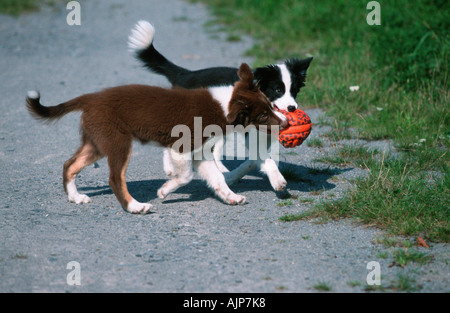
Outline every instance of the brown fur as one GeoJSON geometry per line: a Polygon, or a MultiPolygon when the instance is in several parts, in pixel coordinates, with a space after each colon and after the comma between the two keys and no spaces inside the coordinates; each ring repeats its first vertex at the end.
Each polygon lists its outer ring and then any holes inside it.
{"type": "MultiPolygon", "coordinates": [[[[131,152],[133,138],[145,143],[151,141],[170,148],[179,137],[171,137],[172,128],[177,125],[185,125],[194,130],[194,117],[202,117],[202,127],[213,124],[220,126],[225,134],[225,127],[230,124],[257,125],[279,125],[283,122],[273,113],[269,100],[253,83],[253,75],[248,65],[243,64],[239,71],[240,80],[235,85],[231,100],[228,105],[229,113],[226,117],[219,102],[215,100],[207,89],[188,90],[180,89],[167,89],[142,85],[131,85],[115,87],[96,93],[86,94],[56,106],[46,107],[40,104],[39,98],[27,98],[27,106],[30,112],[37,118],[47,120],[57,119],[72,111],[82,111],[81,122],[81,130],[82,144],[74,156],[64,163],[63,180],[65,190],[68,194],[67,186],[83,168],[103,157],[107,157],[110,170],[109,184],[122,206],[126,209],[132,198],[126,188],[125,175],[131,152]]],[[[193,146],[195,140],[191,140],[191,148],[198,148],[193,146]]]]}

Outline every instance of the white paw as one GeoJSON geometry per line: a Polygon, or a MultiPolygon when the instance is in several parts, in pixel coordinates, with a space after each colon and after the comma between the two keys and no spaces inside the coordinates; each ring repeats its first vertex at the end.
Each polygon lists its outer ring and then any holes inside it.
{"type": "Polygon", "coordinates": [[[269,179],[272,186],[275,191],[280,191],[284,190],[287,185],[287,183],[283,176],[281,174],[279,175],[274,175],[274,177],[269,176],[269,179]]]}
{"type": "Polygon", "coordinates": [[[261,164],[261,171],[266,174],[269,180],[272,187],[275,191],[282,191],[287,185],[287,183],[283,176],[280,172],[277,165],[271,158],[265,160],[263,164],[261,164]]]}
{"type": "Polygon", "coordinates": [[[226,201],[228,203],[232,205],[244,204],[246,201],[246,197],[244,196],[239,195],[235,194],[233,194],[227,198],[226,201]]]}
{"type": "Polygon", "coordinates": [[[164,189],[166,189],[165,187],[167,183],[165,184],[159,189],[158,188],[157,194],[158,198],[163,199],[167,196],[168,192],[164,189]]]}
{"type": "Polygon", "coordinates": [[[88,196],[83,194],[78,194],[72,194],[68,196],[70,202],[72,202],[78,204],[88,203],[92,201],[91,200],[88,196]]]}
{"type": "Polygon", "coordinates": [[[129,204],[128,202],[127,211],[134,214],[145,214],[149,212],[149,211],[152,207],[152,205],[148,203],[141,203],[133,199],[129,204]]]}

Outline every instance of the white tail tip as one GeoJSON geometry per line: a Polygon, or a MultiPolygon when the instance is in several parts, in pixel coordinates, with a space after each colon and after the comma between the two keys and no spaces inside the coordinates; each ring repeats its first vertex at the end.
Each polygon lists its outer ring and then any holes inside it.
{"type": "Polygon", "coordinates": [[[33,90],[34,91],[28,91],[27,93],[27,97],[33,99],[37,99],[39,98],[39,94],[38,92],[33,90]]]}
{"type": "Polygon", "coordinates": [[[138,22],[132,30],[128,38],[128,46],[129,50],[133,52],[146,49],[150,46],[153,40],[155,29],[152,24],[143,20],[138,22]]]}

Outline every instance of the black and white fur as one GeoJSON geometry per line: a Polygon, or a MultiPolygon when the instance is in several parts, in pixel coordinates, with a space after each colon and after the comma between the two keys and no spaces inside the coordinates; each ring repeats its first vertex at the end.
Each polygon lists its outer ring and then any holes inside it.
{"type": "MultiPolygon", "coordinates": [[[[150,70],[167,78],[173,86],[191,89],[202,87],[223,86],[223,88],[232,88],[233,84],[238,81],[237,68],[227,67],[215,67],[192,71],[181,67],[169,61],[155,49],[153,42],[155,31],[154,27],[146,21],[139,21],[135,26],[130,35],[128,44],[129,48],[135,55],[150,70]]],[[[274,64],[257,68],[253,71],[255,80],[257,81],[261,91],[267,96],[273,105],[282,110],[293,111],[297,109],[296,95],[305,84],[307,70],[313,57],[301,60],[296,58],[291,58],[280,64],[274,64]]],[[[267,175],[274,190],[280,191],[288,185],[272,158],[253,160],[248,160],[230,173],[220,161],[222,155],[221,144],[217,143],[215,151],[216,164],[225,175],[229,184],[236,182],[254,168],[258,168],[267,175]]],[[[167,175],[173,174],[172,167],[166,151],[164,157],[164,169],[167,175]]],[[[271,139],[266,141],[270,143],[271,139]]]]}

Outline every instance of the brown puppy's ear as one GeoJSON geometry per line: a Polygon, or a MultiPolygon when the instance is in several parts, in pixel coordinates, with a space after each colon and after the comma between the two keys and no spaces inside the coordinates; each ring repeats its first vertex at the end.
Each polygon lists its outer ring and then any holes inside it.
{"type": "Polygon", "coordinates": [[[236,126],[237,125],[243,125],[245,128],[249,123],[249,115],[247,111],[245,110],[239,110],[241,111],[230,112],[227,116],[227,122],[232,125],[236,126]]]}
{"type": "Polygon", "coordinates": [[[230,110],[226,118],[227,118],[227,122],[232,125],[244,125],[248,124],[249,120],[249,112],[248,105],[242,100],[230,100],[232,101],[232,105],[230,106],[230,110]]]}
{"type": "Polygon", "coordinates": [[[246,83],[250,86],[253,86],[253,82],[254,78],[253,73],[248,64],[244,63],[242,63],[239,69],[238,74],[239,77],[241,82],[245,82],[246,83]]]}
{"type": "Polygon", "coordinates": [[[239,81],[235,83],[235,86],[232,97],[229,104],[229,113],[227,116],[227,123],[234,125],[238,125],[240,124],[245,125],[249,123],[249,105],[251,105],[244,95],[249,90],[254,90],[255,86],[253,80],[254,79],[252,71],[246,63],[242,63],[238,71],[239,81]]]}
{"type": "Polygon", "coordinates": [[[235,120],[237,119],[237,114],[240,112],[236,110],[232,110],[234,111],[229,112],[226,118],[227,119],[227,123],[231,125],[234,125],[235,120]]]}

